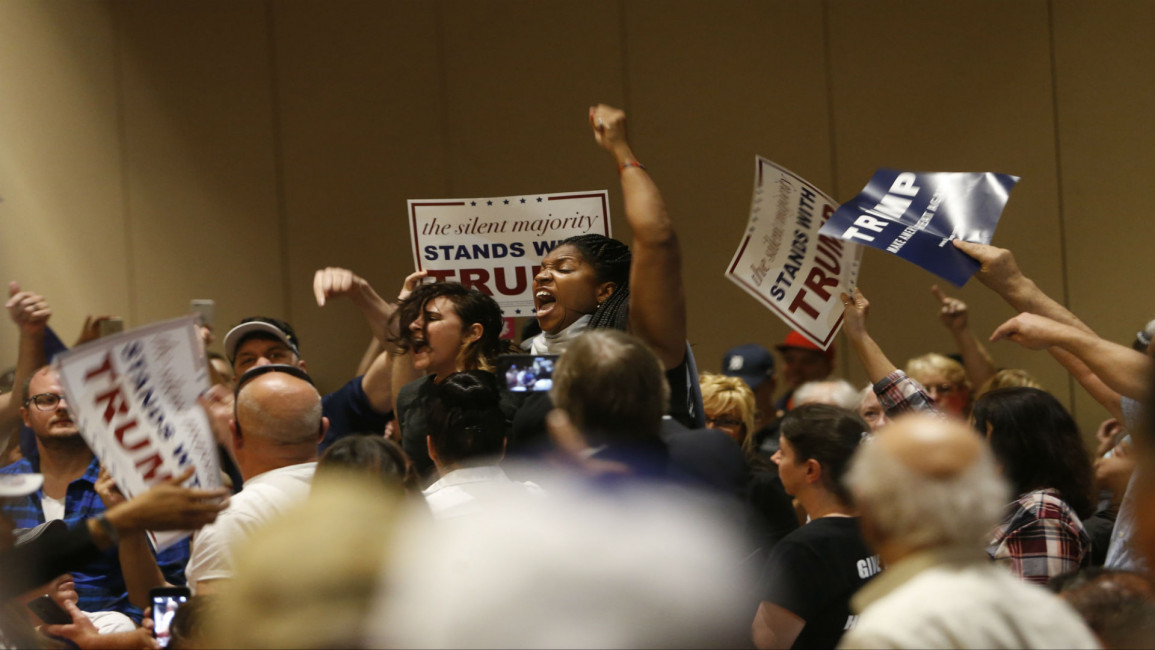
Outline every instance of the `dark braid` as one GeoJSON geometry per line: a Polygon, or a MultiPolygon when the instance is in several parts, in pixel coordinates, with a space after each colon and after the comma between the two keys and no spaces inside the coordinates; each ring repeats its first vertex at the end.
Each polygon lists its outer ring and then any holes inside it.
{"type": "Polygon", "coordinates": [[[599,282],[614,282],[616,287],[611,297],[602,302],[593,314],[589,323],[589,329],[610,328],[624,331],[628,329],[629,319],[629,275],[632,256],[629,248],[622,242],[597,234],[573,236],[559,243],[559,245],[573,245],[594,268],[599,282]]]}

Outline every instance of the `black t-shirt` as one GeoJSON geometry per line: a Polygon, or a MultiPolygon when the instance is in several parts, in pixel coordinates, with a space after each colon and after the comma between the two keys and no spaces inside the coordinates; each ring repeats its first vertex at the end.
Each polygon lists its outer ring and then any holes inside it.
{"type": "Polygon", "coordinates": [[[824,517],[812,521],[782,539],[774,548],[767,561],[761,583],[762,599],[790,611],[805,621],[805,625],[791,648],[834,648],[845,631],[854,625],[848,603],[851,597],[880,567],[878,558],[863,540],[859,531],[857,517],[824,517]]]}

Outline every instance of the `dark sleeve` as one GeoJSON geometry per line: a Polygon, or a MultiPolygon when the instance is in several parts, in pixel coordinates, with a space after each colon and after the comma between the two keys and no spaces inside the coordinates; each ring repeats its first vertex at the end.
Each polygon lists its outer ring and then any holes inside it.
{"type": "Polygon", "coordinates": [[[319,447],[319,453],[323,453],[332,443],[350,434],[363,433],[383,434],[386,425],[391,416],[390,412],[380,413],[372,407],[362,387],[362,377],[358,376],[336,391],[322,397],[323,415],[329,419],[329,428],[319,447]]]}
{"type": "Polygon", "coordinates": [[[774,548],[767,560],[760,584],[762,600],[786,609],[805,621],[814,619],[822,607],[822,600],[819,596],[820,587],[825,573],[823,564],[810,547],[795,534],[780,541],[774,548]]]}
{"type": "Polygon", "coordinates": [[[751,529],[755,544],[767,554],[787,535],[799,528],[798,517],[793,505],[793,500],[785,491],[775,471],[758,472],[752,477],[747,490],[747,502],[751,511],[751,529]]]}
{"type": "Polygon", "coordinates": [[[58,536],[45,535],[0,555],[0,601],[18,595],[47,582],[62,574],[75,570],[101,557],[102,553],[93,542],[86,523],[82,520],[58,536]]]}
{"type": "Polygon", "coordinates": [[[1083,521],[1084,527],[1091,540],[1091,566],[1101,566],[1105,564],[1108,549],[1111,539],[1117,514],[1114,509],[1108,508],[1097,512],[1083,521]]]}

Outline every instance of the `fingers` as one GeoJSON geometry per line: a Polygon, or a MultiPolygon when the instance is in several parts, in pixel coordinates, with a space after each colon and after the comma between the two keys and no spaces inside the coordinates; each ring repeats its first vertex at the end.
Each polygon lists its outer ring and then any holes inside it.
{"type": "Polygon", "coordinates": [[[941,303],[945,303],[948,299],[948,298],[941,290],[937,284],[931,285],[931,291],[936,300],[937,300],[941,303]]]}
{"type": "MultiPolygon", "coordinates": [[[[14,296],[20,292],[19,282],[15,281],[10,281],[8,285],[9,295],[10,297],[14,296]]],[[[591,116],[592,114],[592,108],[591,110],[591,116]]]]}
{"type": "Polygon", "coordinates": [[[988,247],[983,245],[965,241],[961,239],[954,239],[952,242],[954,246],[966,254],[979,261],[984,261],[986,250],[988,247]]]}
{"type": "Polygon", "coordinates": [[[174,476],[165,482],[166,484],[179,486],[193,476],[195,472],[195,467],[191,466],[175,476],[174,476]]]}
{"type": "Polygon", "coordinates": [[[1018,325],[1015,319],[1011,319],[998,327],[992,334],[989,340],[993,343],[1004,339],[1013,341],[1018,332],[1018,325]]]}
{"type": "Polygon", "coordinates": [[[324,270],[319,270],[315,272],[313,286],[315,300],[319,306],[325,306],[325,293],[323,288],[324,278],[324,270]]]}

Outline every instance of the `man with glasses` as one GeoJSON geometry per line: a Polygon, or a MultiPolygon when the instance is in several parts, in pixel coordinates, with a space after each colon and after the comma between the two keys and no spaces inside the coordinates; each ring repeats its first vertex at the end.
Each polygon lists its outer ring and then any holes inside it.
{"type": "MultiPolygon", "coordinates": [[[[85,519],[98,518],[106,509],[95,488],[100,468],[99,462],[80,434],[67,406],[57,372],[46,365],[36,371],[23,387],[20,413],[24,422],[35,434],[38,455],[22,460],[0,469],[0,474],[43,474],[43,484],[39,489],[19,499],[10,500],[2,505],[3,513],[19,528],[32,528],[48,521],[61,520],[70,526],[78,525],[85,519]]],[[[85,611],[118,611],[139,619],[141,612],[130,603],[115,548],[73,573],[79,598],[78,607],[85,611]]],[[[187,539],[159,554],[156,560],[170,582],[183,584],[183,566],[188,557],[187,539]]]]}

